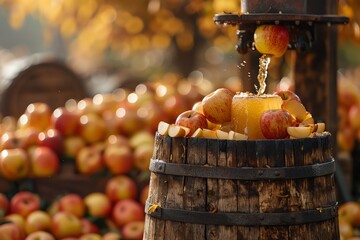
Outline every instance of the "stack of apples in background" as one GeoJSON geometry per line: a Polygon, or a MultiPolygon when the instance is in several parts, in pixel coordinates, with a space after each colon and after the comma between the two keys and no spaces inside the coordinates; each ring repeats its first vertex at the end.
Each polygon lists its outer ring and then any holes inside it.
{"type": "Polygon", "coordinates": [[[148,192],[149,162],[153,152],[154,137],[159,121],[174,121],[178,114],[186,109],[191,108],[192,104],[203,97],[196,88],[197,87],[184,81],[178,83],[188,87],[180,92],[176,86],[159,83],[138,84],[134,90],[120,88],[109,94],[100,94],[77,101],[69,99],[65,105],[53,110],[46,103],[40,102],[31,103],[19,118],[7,116],[2,119],[0,125],[0,191],[0,219],[11,222],[0,225],[0,239],[9,239],[4,236],[14,236],[11,240],[23,239],[32,240],[37,239],[41,240],[75,238],[83,240],[88,239],[101,239],[106,240],[117,239],[121,236],[126,239],[142,239],[144,220],[144,207],[148,192]],[[63,189],[74,189],[70,185],[83,184],[75,187],[80,191],[68,192],[63,189]],[[51,191],[40,191],[40,184],[46,184],[51,191]],[[94,187],[101,178],[105,184],[99,189],[94,187]],[[73,165],[73,171],[63,170],[66,165],[73,165]],[[76,180],[80,178],[83,180],[71,183],[71,179],[76,180]]]}

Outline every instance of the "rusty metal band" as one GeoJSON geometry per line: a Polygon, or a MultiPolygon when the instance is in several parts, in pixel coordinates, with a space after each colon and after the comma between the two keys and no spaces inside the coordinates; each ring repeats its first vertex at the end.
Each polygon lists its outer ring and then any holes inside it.
{"type": "Polygon", "coordinates": [[[204,165],[170,163],[157,159],[151,159],[149,168],[151,172],[169,175],[190,177],[222,179],[243,180],[257,180],[280,179],[293,179],[317,177],[331,174],[335,172],[335,162],[332,157],[329,161],[322,163],[318,163],[310,165],[287,167],[254,168],[250,167],[241,167],[237,168],[233,167],[227,167],[204,165]]]}
{"type": "Polygon", "coordinates": [[[151,217],[164,220],[197,224],[214,225],[226,225],[249,226],[275,226],[290,225],[312,223],[325,221],[336,218],[338,213],[338,208],[337,204],[332,206],[310,210],[293,212],[271,213],[245,213],[223,212],[216,212],[216,213],[169,208],[163,208],[158,206],[150,211],[148,210],[154,205],[148,202],[147,201],[145,208],[145,212],[151,217]]]}

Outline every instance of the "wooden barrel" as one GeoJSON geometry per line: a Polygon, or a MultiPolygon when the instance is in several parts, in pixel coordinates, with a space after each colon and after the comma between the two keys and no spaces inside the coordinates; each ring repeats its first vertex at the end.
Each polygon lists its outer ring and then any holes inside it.
{"type": "Polygon", "coordinates": [[[243,240],[260,239],[264,240],[275,239],[285,240],[339,239],[336,192],[334,176],[335,168],[334,160],[331,154],[330,136],[301,139],[243,141],[194,138],[173,138],[156,134],[155,145],[150,167],[151,174],[149,195],[145,209],[146,215],[144,239],[180,239],[210,239],[243,240]]]}
{"type": "Polygon", "coordinates": [[[84,81],[68,66],[58,59],[44,56],[34,56],[25,59],[12,62],[6,66],[0,82],[0,111],[3,116],[13,116],[17,118],[22,114],[30,103],[39,102],[45,102],[53,109],[64,105],[67,100],[72,99],[79,100],[88,96],[88,91],[84,81]]]}

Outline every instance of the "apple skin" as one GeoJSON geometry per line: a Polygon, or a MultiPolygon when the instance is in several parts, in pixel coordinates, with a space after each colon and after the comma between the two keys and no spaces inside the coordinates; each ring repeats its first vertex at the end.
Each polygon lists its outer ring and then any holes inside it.
{"type": "Polygon", "coordinates": [[[20,227],[21,230],[25,232],[25,219],[22,215],[15,213],[10,214],[6,215],[4,219],[7,221],[9,221],[16,224],[16,225],[20,227]]]}
{"type": "Polygon", "coordinates": [[[40,146],[45,146],[51,148],[54,152],[60,156],[62,154],[63,148],[63,137],[59,131],[53,128],[51,128],[41,132],[38,135],[38,140],[37,145],[40,146]]]}
{"type": "Polygon", "coordinates": [[[139,201],[144,207],[146,204],[146,203],[149,193],[149,184],[148,184],[146,185],[142,188],[142,189],[140,193],[139,200],[139,201]]]}
{"type": "Polygon", "coordinates": [[[360,205],[359,203],[354,201],[349,201],[351,202],[346,202],[339,206],[338,213],[338,215],[339,219],[344,220],[348,222],[353,226],[360,226],[360,205]]]}
{"type": "Polygon", "coordinates": [[[16,148],[12,149],[6,149],[1,151],[0,154],[0,167],[2,176],[9,180],[16,180],[21,179],[27,176],[28,176],[30,169],[30,162],[27,154],[25,150],[21,148],[16,148]]]}
{"type": "Polygon", "coordinates": [[[59,170],[60,166],[60,162],[59,158],[55,152],[51,149],[49,147],[43,146],[34,146],[29,152],[29,156],[31,168],[31,175],[37,177],[47,177],[55,175],[59,170]]]}
{"type": "Polygon", "coordinates": [[[80,220],[81,224],[81,235],[93,233],[99,233],[100,231],[99,227],[94,223],[89,220],[90,219],[85,218],[81,218],[80,220]]]}
{"type": "Polygon", "coordinates": [[[121,232],[124,239],[142,240],[143,239],[144,229],[144,225],[145,225],[144,221],[133,221],[124,225],[121,232]]]}
{"type": "Polygon", "coordinates": [[[216,124],[220,124],[231,121],[231,110],[232,100],[235,94],[235,93],[230,90],[226,88],[220,88],[212,92],[203,98],[202,103],[202,111],[206,118],[211,122],[216,124]]]}
{"type": "Polygon", "coordinates": [[[25,234],[23,230],[17,225],[14,223],[8,223],[0,225],[0,239],[3,240],[24,240],[25,238],[25,234]]]}
{"type": "Polygon", "coordinates": [[[122,237],[120,233],[116,232],[108,232],[103,235],[103,239],[101,240],[117,240],[122,239],[122,237]]]}
{"type": "Polygon", "coordinates": [[[106,125],[104,120],[98,115],[94,113],[88,113],[80,116],[79,123],[80,123],[79,130],[79,134],[86,142],[90,144],[98,142],[104,140],[106,135],[106,125]]]}
{"type": "Polygon", "coordinates": [[[10,213],[14,213],[19,214],[25,218],[32,212],[40,209],[40,199],[38,195],[34,193],[27,191],[22,191],[18,192],[11,198],[10,203],[10,213]]]}
{"type": "Polygon", "coordinates": [[[283,26],[277,25],[259,25],[255,30],[254,35],[254,39],[255,47],[260,53],[274,56],[275,57],[279,57],[283,55],[286,51],[288,47],[289,41],[289,33],[287,28],[283,26]]]}
{"type": "Polygon", "coordinates": [[[27,118],[27,122],[24,124],[27,126],[34,127],[42,131],[46,130],[51,124],[51,116],[52,112],[51,109],[47,103],[41,102],[36,102],[28,105],[24,113],[24,114],[27,118]]]}
{"type": "Polygon", "coordinates": [[[68,136],[64,138],[63,143],[63,151],[62,155],[65,157],[71,158],[75,159],[81,148],[85,147],[86,143],[84,139],[77,135],[73,135],[75,136],[68,136]]]}
{"type": "Polygon", "coordinates": [[[276,91],[274,94],[279,96],[281,97],[283,101],[288,101],[294,99],[300,102],[301,102],[300,98],[297,94],[292,91],[288,90],[278,90],[280,91],[276,91]]]}
{"type": "Polygon", "coordinates": [[[75,161],[77,169],[81,174],[91,175],[99,171],[104,168],[104,162],[103,155],[100,149],[95,146],[97,145],[87,145],[82,148],[81,148],[76,156],[75,161]]]}
{"type": "Polygon", "coordinates": [[[143,221],[145,217],[145,215],[143,207],[140,203],[132,199],[124,199],[126,200],[121,200],[115,203],[115,204],[112,211],[112,218],[115,224],[119,227],[121,227],[130,222],[137,221],[143,221]]]}
{"type": "Polygon", "coordinates": [[[7,215],[9,208],[10,203],[8,198],[7,198],[5,194],[1,193],[0,194],[0,219],[4,217],[6,215],[7,215]]]}
{"type": "Polygon", "coordinates": [[[260,120],[260,125],[262,133],[266,139],[283,139],[288,137],[287,128],[287,127],[291,126],[292,122],[292,118],[290,114],[286,111],[282,109],[278,109],[274,110],[269,110],[262,113],[260,120]]]}
{"type": "Polygon", "coordinates": [[[26,236],[25,240],[56,240],[49,232],[43,231],[37,231],[35,232],[34,232],[26,236]]]}
{"type": "Polygon", "coordinates": [[[49,214],[45,212],[40,210],[36,210],[36,211],[31,212],[27,217],[25,221],[25,228],[26,234],[30,234],[37,231],[42,231],[40,230],[46,231],[50,230],[51,224],[51,218],[49,214]]]}
{"type": "Polygon", "coordinates": [[[65,212],[70,213],[79,218],[84,216],[85,210],[85,206],[84,202],[82,198],[79,194],[74,193],[70,193],[63,196],[59,199],[59,210],[65,212]]]}
{"type": "Polygon", "coordinates": [[[116,202],[120,200],[127,199],[135,199],[138,193],[138,189],[136,184],[134,180],[131,178],[125,175],[118,175],[109,179],[105,187],[105,193],[109,198],[112,202],[116,202]]]}
{"type": "Polygon", "coordinates": [[[360,104],[356,104],[351,106],[348,111],[348,119],[351,127],[355,130],[356,130],[360,129],[360,104]]]}
{"type": "Polygon", "coordinates": [[[103,157],[104,157],[104,163],[107,168],[114,174],[125,174],[127,173],[133,168],[134,164],[134,158],[132,150],[128,146],[116,145],[108,145],[105,149],[103,157]]]}
{"type": "Polygon", "coordinates": [[[51,232],[54,236],[56,239],[60,239],[73,237],[78,238],[81,234],[81,227],[82,227],[80,219],[78,218],[74,215],[70,213],[66,212],[57,212],[52,218],[51,228],[51,232]]]}
{"type": "Polygon", "coordinates": [[[188,136],[190,136],[197,130],[195,129],[201,128],[203,129],[208,127],[207,120],[207,118],[202,114],[194,110],[188,110],[184,112],[183,112],[176,117],[175,125],[177,125],[189,128],[190,129],[190,133],[189,131],[188,136]]]}
{"type": "Polygon", "coordinates": [[[153,144],[145,144],[138,146],[134,151],[133,156],[134,154],[134,166],[142,171],[149,171],[149,167],[150,161],[153,155],[154,148],[153,144]]]}
{"type": "Polygon", "coordinates": [[[101,192],[94,192],[85,196],[84,201],[85,206],[88,214],[93,217],[107,217],[110,213],[112,208],[112,204],[110,200],[107,195],[101,192]]]}
{"type": "Polygon", "coordinates": [[[78,130],[79,126],[79,122],[80,114],[76,111],[71,111],[68,109],[64,107],[58,107],[52,112],[51,119],[51,123],[53,127],[54,128],[60,132],[63,136],[71,136],[76,134],[78,130]]]}
{"type": "Polygon", "coordinates": [[[25,145],[24,141],[20,138],[13,132],[5,132],[1,134],[0,141],[0,150],[7,149],[20,148],[24,148],[25,146],[25,145]]]}

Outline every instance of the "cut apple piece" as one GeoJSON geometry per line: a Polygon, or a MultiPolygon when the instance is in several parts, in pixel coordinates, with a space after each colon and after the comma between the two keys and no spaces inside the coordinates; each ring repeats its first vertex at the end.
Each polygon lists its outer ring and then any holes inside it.
{"type": "Polygon", "coordinates": [[[228,136],[229,134],[229,138],[227,139],[232,140],[247,140],[248,138],[248,136],[244,134],[236,132],[232,130],[230,130],[228,136]]]}
{"type": "Polygon", "coordinates": [[[290,136],[290,137],[297,138],[305,138],[309,136],[312,132],[312,129],[314,129],[310,126],[299,126],[295,127],[287,127],[287,131],[290,136]]]}
{"type": "Polygon", "coordinates": [[[188,132],[191,130],[187,130],[186,127],[181,126],[173,124],[172,123],[169,127],[168,131],[168,135],[171,137],[185,137],[187,133],[188,132]]]}
{"type": "Polygon", "coordinates": [[[234,134],[233,139],[236,140],[247,140],[248,138],[248,136],[244,134],[236,132],[234,132],[234,134]]]}
{"type": "Polygon", "coordinates": [[[168,135],[168,131],[170,126],[170,124],[163,121],[160,121],[158,125],[158,130],[159,134],[164,135],[168,135]]]}
{"type": "Polygon", "coordinates": [[[326,127],[325,123],[316,123],[317,127],[316,131],[317,133],[321,133],[325,131],[325,125],[326,127]]]}
{"type": "Polygon", "coordinates": [[[203,129],[202,134],[203,137],[206,138],[212,138],[210,139],[215,138],[216,140],[217,136],[216,131],[207,129],[203,129]]]}
{"type": "Polygon", "coordinates": [[[294,99],[288,101],[284,101],[281,108],[287,111],[300,123],[304,120],[305,120],[307,116],[307,112],[306,109],[302,103],[294,99]]]}
{"type": "Polygon", "coordinates": [[[229,137],[229,133],[221,130],[216,130],[216,134],[218,139],[228,139],[229,137]]]}
{"type": "Polygon", "coordinates": [[[199,138],[203,136],[202,131],[203,133],[203,129],[199,128],[196,130],[195,131],[191,136],[192,137],[199,138]]]}
{"type": "Polygon", "coordinates": [[[315,122],[310,112],[308,112],[307,111],[306,116],[302,122],[300,123],[304,125],[311,124],[315,124],[315,122]]]}

